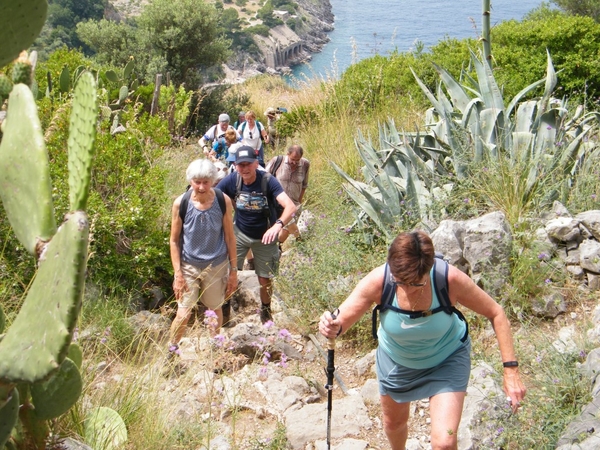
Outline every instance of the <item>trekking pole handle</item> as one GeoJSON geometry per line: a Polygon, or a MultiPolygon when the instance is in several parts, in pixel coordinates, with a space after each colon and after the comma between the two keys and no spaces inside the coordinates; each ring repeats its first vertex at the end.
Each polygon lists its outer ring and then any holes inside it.
{"type": "MultiPolygon", "coordinates": [[[[328,341],[328,350],[335,350],[335,338],[329,338],[328,341]]],[[[333,320],[335,320],[339,314],[340,312],[338,307],[335,311],[333,311],[330,313],[333,320]]]]}

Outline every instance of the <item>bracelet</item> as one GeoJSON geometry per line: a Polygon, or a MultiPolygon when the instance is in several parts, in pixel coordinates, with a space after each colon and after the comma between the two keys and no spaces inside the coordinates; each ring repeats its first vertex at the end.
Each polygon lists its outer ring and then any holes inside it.
{"type": "Polygon", "coordinates": [[[507,368],[508,367],[518,367],[518,361],[505,361],[507,362],[503,362],[503,367],[507,368]]]}
{"type": "Polygon", "coordinates": [[[278,219],[275,222],[275,224],[279,224],[283,227],[281,228],[285,227],[285,226],[282,220],[278,219]]]}
{"type": "Polygon", "coordinates": [[[236,271],[237,273],[238,269],[237,266],[232,266],[231,268],[230,266],[230,271],[236,271]]]}

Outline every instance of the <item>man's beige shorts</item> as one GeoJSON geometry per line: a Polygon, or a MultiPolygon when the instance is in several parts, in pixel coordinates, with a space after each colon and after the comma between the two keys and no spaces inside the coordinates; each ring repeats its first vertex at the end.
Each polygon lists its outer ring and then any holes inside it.
{"type": "Polygon", "coordinates": [[[203,270],[188,263],[182,262],[181,266],[184,278],[188,288],[187,292],[183,293],[182,297],[178,302],[178,306],[184,308],[190,308],[196,305],[199,298],[203,305],[210,309],[217,309],[221,307],[224,302],[228,279],[229,271],[228,272],[229,262],[227,258],[222,263],[215,266],[210,266],[203,270]]]}

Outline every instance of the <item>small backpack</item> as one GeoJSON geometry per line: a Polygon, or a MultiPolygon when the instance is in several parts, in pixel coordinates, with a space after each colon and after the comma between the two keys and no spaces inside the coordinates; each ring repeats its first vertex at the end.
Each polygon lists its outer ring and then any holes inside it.
{"type": "MultiPolygon", "coordinates": [[[[260,139],[263,141],[262,130],[262,125],[260,121],[256,120],[256,126],[258,129],[260,139]]],[[[247,123],[247,121],[246,121],[241,124],[241,131],[240,135],[243,139],[243,134],[245,130],[247,123]]]]}
{"type": "Polygon", "coordinates": [[[393,299],[395,295],[395,285],[387,262],[385,265],[384,278],[384,282],[380,304],[373,309],[372,316],[372,332],[374,339],[377,339],[377,311],[381,313],[389,309],[393,311],[408,315],[412,319],[416,319],[438,313],[443,311],[447,314],[456,314],[466,325],[465,332],[460,342],[465,342],[468,336],[468,324],[462,312],[452,305],[449,297],[448,288],[448,264],[440,254],[436,254],[434,259],[433,282],[433,286],[440,304],[440,306],[427,311],[411,311],[401,309],[392,305],[393,299]]]}
{"type": "MultiPolygon", "coordinates": [[[[184,223],[187,212],[188,205],[193,191],[190,187],[189,184],[182,198],[179,209],[179,215],[182,221],[182,225],[184,223]]],[[[215,192],[219,206],[223,215],[225,214],[226,210],[226,206],[223,192],[219,189],[213,188],[215,192]]]]}

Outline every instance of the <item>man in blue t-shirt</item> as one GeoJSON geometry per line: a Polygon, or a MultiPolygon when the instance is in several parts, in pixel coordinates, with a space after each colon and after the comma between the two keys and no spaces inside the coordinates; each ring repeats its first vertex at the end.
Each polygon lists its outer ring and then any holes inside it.
{"type": "Polygon", "coordinates": [[[236,171],[222,179],[216,186],[232,199],[234,204],[234,230],[236,238],[237,261],[238,269],[242,268],[245,257],[249,250],[253,252],[255,270],[260,284],[261,312],[261,319],[263,323],[272,319],[271,309],[272,279],[277,273],[279,261],[278,235],[283,228],[293,217],[296,211],[296,206],[284,191],[278,180],[266,172],[258,170],[258,161],[253,148],[248,146],[241,146],[236,152],[236,171]],[[279,220],[274,205],[275,200],[284,208],[279,220]],[[263,180],[265,176],[269,177],[268,182],[263,193],[263,180]]]}

